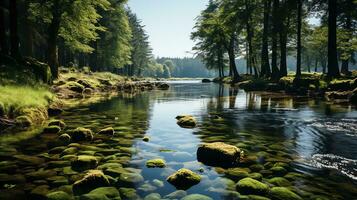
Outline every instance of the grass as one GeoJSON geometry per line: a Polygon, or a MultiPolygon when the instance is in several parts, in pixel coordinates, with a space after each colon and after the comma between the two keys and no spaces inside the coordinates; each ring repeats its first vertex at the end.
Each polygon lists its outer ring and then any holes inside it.
{"type": "Polygon", "coordinates": [[[6,86],[0,86],[0,106],[2,104],[5,115],[15,117],[15,115],[23,113],[21,112],[28,108],[44,108],[48,106],[51,101],[54,97],[54,94],[51,93],[48,88],[42,86],[34,87],[30,86],[14,85],[8,85],[6,86]]]}

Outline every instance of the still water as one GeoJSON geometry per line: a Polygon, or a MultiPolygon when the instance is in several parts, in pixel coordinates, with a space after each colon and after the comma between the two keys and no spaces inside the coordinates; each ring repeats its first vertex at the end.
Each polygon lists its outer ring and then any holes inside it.
{"type": "MultiPolygon", "coordinates": [[[[271,186],[285,186],[305,199],[357,199],[357,110],[349,105],[333,105],[320,100],[314,100],[303,97],[292,97],[284,94],[274,93],[254,92],[248,93],[229,86],[210,83],[204,84],[197,81],[176,81],[170,82],[171,88],[167,91],[155,91],[136,94],[124,94],[66,110],[58,119],[62,119],[67,125],[63,132],[79,127],[91,128],[94,133],[109,126],[117,130],[114,137],[95,136],[94,141],[75,145],[55,147],[51,144],[58,136],[53,134],[37,134],[36,130],[29,133],[21,133],[28,137],[10,136],[6,135],[0,137],[0,199],[40,199],[48,192],[60,190],[71,194],[71,184],[82,177],[85,172],[78,172],[71,170],[71,165],[64,153],[74,155],[93,155],[98,158],[100,166],[106,163],[119,163],[127,170],[136,174],[137,181],[115,184],[117,188],[134,188],[129,196],[135,199],[143,198],[152,193],[157,193],[164,199],[176,198],[171,193],[176,191],[175,187],[166,181],[166,178],[180,168],[187,168],[201,175],[202,179],[200,183],[186,190],[183,194],[202,194],[215,199],[236,199],[240,198],[255,199],[260,197],[237,194],[234,184],[244,176],[254,177],[271,186]],[[231,173],[229,169],[206,166],[196,160],[197,146],[203,142],[224,142],[241,148],[249,161],[239,166],[241,174],[231,173]],[[179,127],[176,123],[175,117],[182,114],[192,114],[198,121],[198,126],[192,130],[179,127]],[[146,160],[161,158],[168,164],[165,168],[146,168],[146,160]],[[285,169],[277,173],[271,170],[275,166],[281,166],[285,169]],[[275,177],[285,177],[283,181],[273,181],[275,177]],[[143,136],[149,136],[149,142],[142,141],[143,136]]],[[[122,194],[122,200],[128,197],[122,194]]]]}

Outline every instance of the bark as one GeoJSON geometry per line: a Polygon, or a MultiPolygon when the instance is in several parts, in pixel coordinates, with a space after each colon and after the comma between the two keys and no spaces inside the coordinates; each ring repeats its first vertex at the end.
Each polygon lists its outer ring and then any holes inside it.
{"type": "Polygon", "coordinates": [[[237,81],[239,78],[239,74],[236,67],[235,58],[235,51],[234,47],[235,47],[234,35],[232,35],[230,39],[228,50],[228,52],[230,68],[231,78],[232,76],[233,81],[237,81]]]}
{"type": "Polygon", "coordinates": [[[328,71],[327,76],[332,78],[333,77],[339,77],[339,72],[337,56],[337,38],[336,33],[337,9],[337,5],[336,0],[328,0],[328,51],[328,67],[327,65],[328,71]]]}
{"type": "Polygon", "coordinates": [[[280,77],[287,76],[287,43],[288,37],[287,39],[288,31],[289,30],[287,30],[290,25],[290,18],[291,17],[287,16],[286,23],[285,25],[283,20],[280,20],[281,24],[281,31],[279,32],[280,50],[281,54],[280,59],[280,77]]]}
{"type": "Polygon", "coordinates": [[[296,76],[299,77],[301,76],[301,28],[302,20],[301,22],[302,14],[302,0],[298,0],[297,7],[298,11],[297,18],[297,55],[296,72],[296,76]]]}
{"type": "Polygon", "coordinates": [[[271,78],[275,80],[278,79],[279,75],[279,70],[277,64],[277,42],[278,24],[278,14],[279,0],[273,0],[273,23],[272,42],[272,73],[271,78]]]}
{"type": "MultiPolygon", "coordinates": [[[[350,32],[351,33],[353,32],[352,27],[352,25],[351,16],[349,12],[346,14],[345,23],[344,30],[345,28],[345,30],[350,32]]],[[[349,74],[350,73],[349,70],[349,58],[347,58],[342,60],[341,73],[345,74],[349,74]]],[[[349,44],[350,40],[350,37],[347,37],[345,41],[346,44],[349,44]]],[[[352,5],[352,2],[349,1],[349,4],[352,5]]],[[[354,36],[350,35],[352,39],[352,37],[354,36]]]]}
{"type": "Polygon", "coordinates": [[[316,60],[315,58],[315,67],[314,71],[317,72],[318,62],[317,58],[316,60]]]}
{"type": "Polygon", "coordinates": [[[4,2],[6,1],[0,1],[0,53],[3,54],[8,54],[8,49],[6,39],[6,34],[5,19],[5,15],[4,11],[5,7],[4,2]]]}
{"type": "Polygon", "coordinates": [[[270,7],[271,1],[269,0],[265,0],[264,3],[264,20],[263,35],[262,40],[261,63],[261,76],[264,77],[268,77],[271,75],[269,59],[268,41],[269,27],[269,19],[270,7]]]}
{"type": "Polygon", "coordinates": [[[53,15],[53,17],[51,23],[48,28],[48,33],[47,46],[48,44],[47,55],[48,63],[51,69],[52,77],[54,79],[58,78],[58,68],[59,64],[58,61],[58,57],[57,42],[60,24],[60,17],[57,15],[53,15]]]}
{"type": "Polygon", "coordinates": [[[19,55],[19,41],[17,33],[17,5],[16,0],[10,0],[9,3],[9,9],[10,25],[9,23],[10,29],[10,39],[11,47],[10,52],[13,57],[18,57],[19,55]]]}

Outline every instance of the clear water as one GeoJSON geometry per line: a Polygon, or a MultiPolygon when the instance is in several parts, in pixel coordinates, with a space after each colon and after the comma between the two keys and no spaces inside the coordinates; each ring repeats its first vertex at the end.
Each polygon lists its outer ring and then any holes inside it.
{"type": "MultiPolygon", "coordinates": [[[[163,197],[177,189],[165,180],[171,174],[183,167],[188,168],[202,176],[201,182],[187,190],[188,194],[203,194],[215,199],[237,199],[234,186],[237,179],[226,174],[226,169],[207,166],[197,161],[196,156],[197,146],[202,143],[220,141],[240,147],[251,161],[239,167],[249,172],[261,172],[263,176],[262,183],[277,175],[267,172],[275,163],[288,163],[285,168],[287,172],[283,174],[290,182],[289,188],[304,199],[356,199],[357,195],[357,110],[349,105],[333,105],[320,100],[314,100],[303,97],[293,97],[283,94],[261,93],[248,93],[226,85],[204,84],[197,81],[173,81],[168,91],[145,92],[138,94],[125,94],[68,110],[59,118],[64,120],[68,126],[63,132],[80,126],[90,128],[95,132],[110,125],[118,132],[113,138],[105,137],[97,137],[90,143],[83,143],[87,147],[97,146],[99,152],[106,149],[116,149],[122,152],[123,157],[117,158],[124,167],[133,168],[144,177],[144,181],[133,186],[138,196],[142,198],[151,193],[158,193],[163,197]],[[193,129],[180,128],[176,123],[175,117],[181,114],[192,114],[198,121],[198,126],[193,129]],[[167,164],[166,168],[148,168],[144,165],[148,159],[163,158],[167,164]],[[258,164],[265,166],[263,172],[257,170],[252,166],[258,164]],[[150,142],[141,141],[144,136],[150,136],[150,142]],[[159,179],[164,184],[159,186],[153,183],[159,179]],[[214,119],[218,115],[222,120],[214,119]]],[[[1,136],[0,171],[1,193],[16,194],[25,194],[27,199],[32,190],[40,185],[49,185],[49,191],[63,190],[70,192],[66,187],[51,183],[52,179],[48,177],[38,180],[29,180],[27,174],[39,170],[51,170],[56,171],[55,175],[67,177],[69,186],[76,178],[71,175],[63,175],[62,168],[51,169],[48,164],[49,161],[61,160],[58,152],[50,151],[51,142],[58,137],[53,134],[36,134],[36,130],[20,137],[16,134],[1,136]],[[16,159],[19,154],[29,155],[45,159],[39,164],[32,164],[16,159]],[[6,175],[15,174],[26,179],[21,181],[8,181],[6,175]]],[[[110,161],[101,158],[100,164],[110,161]]],[[[76,155],[86,153],[79,151],[76,155]]]]}

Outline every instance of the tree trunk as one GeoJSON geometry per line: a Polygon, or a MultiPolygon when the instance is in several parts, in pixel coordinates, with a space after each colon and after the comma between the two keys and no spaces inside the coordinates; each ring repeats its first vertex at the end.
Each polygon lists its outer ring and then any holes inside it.
{"type": "MultiPolygon", "coordinates": [[[[348,31],[350,37],[346,37],[345,41],[343,41],[347,44],[351,43],[350,42],[350,39],[353,37],[352,32],[353,34],[352,25],[351,16],[349,12],[348,13],[347,11],[345,20],[345,25],[344,27],[345,31],[348,31]]],[[[346,75],[350,73],[349,70],[349,57],[346,58],[342,60],[341,73],[346,74],[346,75]]],[[[347,1],[349,2],[349,5],[353,6],[351,1],[347,1]]],[[[348,51],[347,53],[349,53],[348,51]]]]}
{"type": "Polygon", "coordinates": [[[47,43],[48,47],[47,54],[48,63],[51,69],[52,77],[54,79],[58,78],[58,67],[59,65],[58,60],[57,41],[59,31],[60,23],[60,17],[55,15],[54,15],[48,29],[48,36],[47,43]]]}
{"type": "Polygon", "coordinates": [[[296,72],[296,77],[300,77],[301,75],[301,34],[302,16],[302,0],[298,0],[297,3],[297,55],[296,72]]]}
{"type": "Polygon", "coordinates": [[[314,72],[317,72],[318,62],[317,58],[316,60],[315,58],[315,67],[314,72]]]}
{"type": "Polygon", "coordinates": [[[270,0],[265,0],[264,3],[264,24],[262,42],[261,63],[261,76],[264,77],[269,77],[271,74],[269,60],[268,40],[269,28],[269,22],[270,4],[271,4],[270,0]]]}
{"type": "Polygon", "coordinates": [[[235,58],[235,51],[234,46],[235,48],[235,43],[234,39],[235,37],[233,34],[230,39],[230,41],[228,51],[229,61],[231,77],[232,77],[233,81],[237,81],[239,78],[239,74],[236,67],[235,58]]]}
{"type": "Polygon", "coordinates": [[[8,54],[8,49],[6,39],[6,35],[5,18],[5,12],[4,14],[5,4],[4,6],[5,1],[1,0],[3,1],[0,1],[0,53],[3,54],[8,54]]]}
{"type": "Polygon", "coordinates": [[[337,57],[337,40],[336,31],[337,5],[336,0],[328,0],[328,14],[329,12],[328,19],[328,67],[327,65],[328,71],[327,76],[332,78],[333,77],[339,77],[339,71],[337,57]]]}
{"type": "Polygon", "coordinates": [[[16,0],[10,0],[9,3],[9,9],[10,25],[9,23],[10,29],[10,38],[11,48],[10,52],[13,57],[18,57],[19,55],[19,44],[17,32],[17,7],[16,0]]]}
{"type": "Polygon", "coordinates": [[[273,0],[273,23],[272,42],[272,64],[271,62],[272,68],[272,73],[271,77],[273,80],[277,80],[279,76],[279,70],[277,64],[277,42],[278,24],[278,16],[279,0],[273,0]]]}

